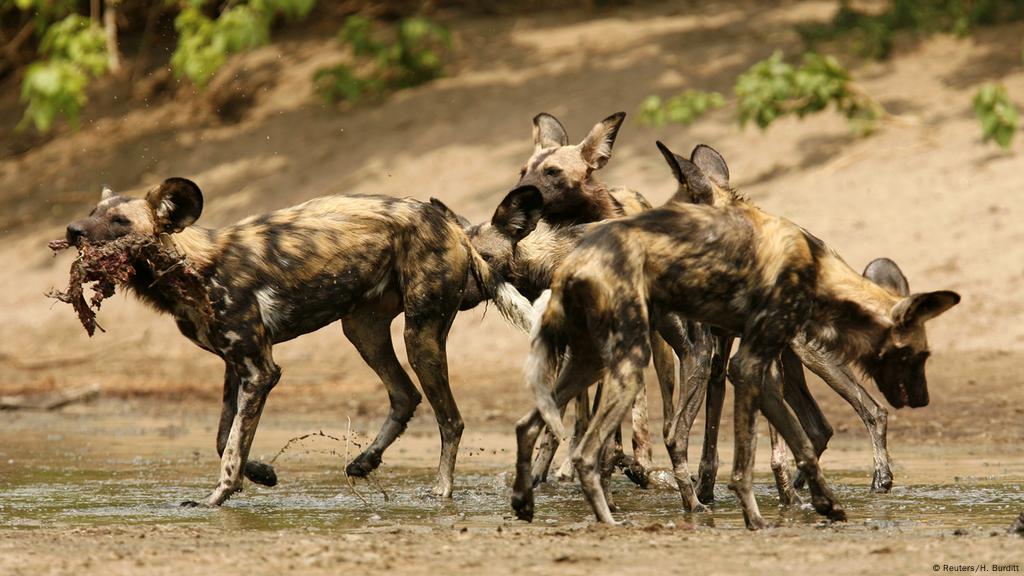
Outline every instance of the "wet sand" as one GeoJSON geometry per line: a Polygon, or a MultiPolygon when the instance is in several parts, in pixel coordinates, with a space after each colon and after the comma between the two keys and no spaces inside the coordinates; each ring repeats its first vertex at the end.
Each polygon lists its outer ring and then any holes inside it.
{"type": "MultiPolygon", "coordinates": [[[[876,568],[892,574],[931,573],[933,565],[1018,565],[1024,561],[1020,539],[1004,530],[1024,506],[1024,459],[1020,452],[957,442],[939,445],[903,441],[894,450],[896,486],[890,495],[869,494],[870,456],[866,443],[855,437],[837,438],[822,461],[851,519],[831,525],[806,508],[779,509],[767,467],[767,439],[761,437],[757,481],[758,501],[772,528],[754,535],[746,531],[736,502],[725,486],[726,465],[720,472],[713,514],[684,514],[676,491],[662,486],[642,491],[621,477],[614,481],[615,498],[626,527],[595,526],[576,483],[551,483],[538,490],[537,517],[531,525],[514,519],[509,508],[513,439],[507,423],[473,426],[463,441],[454,499],[442,502],[430,494],[438,445],[431,420],[421,417],[391,450],[373,480],[348,484],[343,473],[345,443],[314,435],[277,455],[290,438],[317,431],[344,439],[348,422],[323,429],[324,413],[289,414],[265,421],[253,451],[262,460],[274,459],[280,482],[274,489],[249,484],[221,509],[182,509],[179,501],[203,496],[216,479],[217,463],[213,449],[213,410],[140,402],[104,401],[58,413],[8,413],[0,444],[0,573],[48,574],[99,568],[105,573],[180,573],[200,563],[214,572],[236,568],[259,574],[299,568],[313,573],[378,572],[417,574],[443,569],[458,573],[652,573],[711,573],[753,569],[767,573],[800,570],[860,573],[876,568]]],[[[376,419],[353,420],[353,441],[362,444],[376,419]]],[[[731,457],[726,441],[720,458],[727,464],[731,457]]],[[[664,467],[667,459],[657,453],[656,465],[664,467]]]]}

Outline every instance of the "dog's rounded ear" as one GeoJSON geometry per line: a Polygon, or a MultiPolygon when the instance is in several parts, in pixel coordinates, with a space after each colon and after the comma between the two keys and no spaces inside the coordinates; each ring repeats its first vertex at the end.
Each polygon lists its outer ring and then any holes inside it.
{"type": "Polygon", "coordinates": [[[543,213],[543,198],[541,192],[535,186],[528,185],[517,188],[508,193],[494,213],[491,220],[492,225],[515,243],[532,232],[535,228],[543,213]]]}
{"type": "Polygon", "coordinates": [[[540,113],[533,118],[533,138],[535,150],[568,145],[568,136],[564,127],[557,118],[547,113],[540,113]]]}
{"type": "Polygon", "coordinates": [[[937,291],[933,292],[911,294],[896,304],[891,312],[895,325],[900,328],[910,328],[921,324],[943,313],[960,302],[961,298],[958,293],[951,291],[937,291]]]}
{"type": "Polygon", "coordinates": [[[670,167],[679,185],[677,192],[670,200],[670,202],[677,202],[711,204],[713,200],[713,187],[706,174],[695,164],[691,161],[674,153],[662,142],[657,140],[656,144],[670,167]]]}
{"type": "Polygon", "coordinates": [[[867,279],[892,291],[900,296],[908,296],[910,292],[908,281],[898,266],[892,259],[882,257],[871,261],[865,268],[862,275],[867,279]]]}
{"type": "Polygon", "coordinates": [[[626,116],[626,112],[617,112],[596,124],[580,145],[582,158],[592,169],[600,169],[607,163],[611,156],[613,146],[619,130],[626,116]]]}
{"type": "Polygon", "coordinates": [[[710,146],[703,144],[698,144],[692,152],[690,160],[695,164],[710,178],[718,185],[722,187],[728,187],[730,175],[728,167],[724,158],[720,153],[710,146]]]}
{"type": "Polygon", "coordinates": [[[193,182],[185,178],[173,177],[166,180],[159,186],[149,191],[146,196],[146,200],[153,209],[156,220],[157,230],[161,232],[179,232],[192,224],[200,217],[203,207],[203,197],[200,188],[193,182]]]}
{"type": "Polygon", "coordinates": [[[464,229],[469,228],[471,225],[467,219],[456,213],[440,200],[432,196],[429,200],[430,205],[439,211],[450,221],[457,224],[464,229]]]}

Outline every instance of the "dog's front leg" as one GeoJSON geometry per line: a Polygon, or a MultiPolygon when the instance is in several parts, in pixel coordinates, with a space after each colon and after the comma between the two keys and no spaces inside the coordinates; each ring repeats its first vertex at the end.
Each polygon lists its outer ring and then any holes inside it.
{"type": "MultiPolygon", "coordinates": [[[[225,434],[223,425],[228,424],[221,459],[221,468],[218,484],[204,503],[217,507],[242,488],[242,479],[251,446],[267,395],[280,379],[280,368],[273,363],[270,344],[261,329],[247,345],[236,343],[225,357],[228,373],[237,376],[237,393],[233,418],[229,418],[232,411],[229,391],[233,381],[231,375],[226,379],[225,404],[222,414],[221,429],[218,435],[218,445],[225,434]]],[[[183,505],[197,505],[193,501],[183,505]]]]}
{"type": "MultiPolygon", "coordinates": [[[[217,451],[219,456],[223,457],[231,428],[237,413],[239,385],[240,379],[238,375],[229,363],[226,367],[222,408],[218,430],[217,441],[217,451]]],[[[271,465],[256,461],[246,461],[244,468],[244,474],[250,481],[270,487],[277,485],[277,478],[275,470],[271,465]]]]}

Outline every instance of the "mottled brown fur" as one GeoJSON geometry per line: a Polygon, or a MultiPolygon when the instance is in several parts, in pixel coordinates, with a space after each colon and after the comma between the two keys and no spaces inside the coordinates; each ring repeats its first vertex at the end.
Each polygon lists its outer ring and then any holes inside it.
{"type": "MultiPolygon", "coordinates": [[[[835,520],[845,517],[821,473],[814,450],[795,417],[783,404],[781,385],[769,369],[789,343],[802,338],[833,353],[838,360],[867,368],[878,362],[884,365],[871,371],[882,389],[923,386],[923,322],[955,304],[960,298],[952,292],[916,294],[903,298],[863,278],[796,224],[763,212],[744,200],[723,207],[674,202],[639,215],[603,223],[587,233],[554,276],[550,302],[534,329],[533,345],[526,375],[538,394],[538,408],[516,426],[520,452],[512,507],[522,516],[532,516],[532,491],[523,478],[523,463],[541,422],[560,431],[557,409],[604,367],[611,383],[574,459],[585,493],[600,521],[613,522],[595,471],[599,450],[642,383],[642,370],[651,354],[647,333],[650,309],[673,313],[742,335],[738,354],[729,363],[729,375],[736,388],[736,451],[731,486],[740,498],[748,528],[756,529],[764,525],[751,490],[755,411],[759,406],[797,455],[797,466],[808,477],[815,509],[835,520]],[[561,369],[553,395],[545,391],[546,376],[559,349],[570,348],[573,361],[561,369]],[[894,349],[915,353],[913,364],[885,355],[894,349]],[[843,317],[821,313],[837,307],[849,308],[843,317]]],[[[678,156],[678,177],[695,195],[716,186],[715,179],[696,164],[678,156]]]]}
{"type": "Polygon", "coordinates": [[[201,214],[203,199],[196,184],[176,177],[151,190],[143,201],[106,192],[89,217],[68,225],[68,242],[105,242],[132,232],[156,234],[178,251],[204,276],[214,314],[212,320],[179,301],[170,300],[151,289],[153,273],[144,262],[136,262],[131,288],[148,304],[174,317],[181,332],[199,346],[223,358],[226,365],[223,408],[216,446],[222,458],[220,483],[205,502],[217,506],[242,487],[242,474],[256,481],[274,477],[272,468],[246,459],[267,396],[282,373],[271,357],[272,346],[341,320],[345,334],[387,387],[392,409],[376,439],[348,465],[346,473],[363,477],[379,465],[383,451],[401,434],[421,398],[393,352],[389,327],[395,315],[404,314],[408,358],[436,415],[442,440],[437,492],[450,497],[453,470],[463,423],[449,387],[445,350],[446,336],[467,287],[494,301],[501,312],[524,327],[529,323],[529,303],[507,285],[500,283],[460,229],[427,204],[412,200],[375,196],[329,196],[213,230],[191,226],[201,214]]]}
{"type": "MultiPolygon", "coordinates": [[[[474,226],[436,199],[430,201],[451,219],[464,227],[476,248],[494,269],[532,300],[549,287],[553,270],[575,243],[587,224],[650,210],[651,204],[639,193],[624,187],[609,187],[597,180],[594,173],[608,162],[617,133],[626,113],[619,112],[596,124],[580,145],[569,145],[568,135],[560,122],[551,114],[539,113],[533,120],[534,152],[522,168],[518,187],[506,196],[490,221],[474,226]],[[531,212],[522,209],[528,205],[531,212]]],[[[645,391],[640,391],[633,412],[633,437],[634,459],[615,456],[633,480],[645,486],[652,457],[645,391]]],[[[675,387],[674,360],[666,345],[657,338],[655,352],[661,386],[671,392],[675,387]]],[[[543,481],[557,444],[557,438],[548,437],[538,457],[537,478],[543,481]]],[[[581,399],[577,406],[582,406],[587,400],[581,399]]]]}
{"type": "Polygon", "coordinates": [[[610,158],[616,137],[626,114],[619,112],[596,124],[580,144],[570,145],[566,130],[555,117],[543,112],[534,118],[534,152],[521,169],[518,186],[534,186],[541,192],[544,202],[544,219],[553,226],[594,222],[629,214],[635,214],[652,206],[637,192],[621,187],[608,187],[597,179],[593,172],[604,167],[610,158]]]}

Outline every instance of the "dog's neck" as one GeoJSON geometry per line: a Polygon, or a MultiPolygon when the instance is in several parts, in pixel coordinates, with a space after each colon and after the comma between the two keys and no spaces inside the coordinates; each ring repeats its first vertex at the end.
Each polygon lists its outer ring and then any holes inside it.
{"type": "Polygon", "coordinates": [[[532,300],[538,298],[543,290],[549,288],[555,271],[578,243],[580,237],[589,227],[586,223],[569,226],[553,226],[541,220],[534,231],[517,243],[514,250],[511,279],[514,285],[523,295],[532,300]]]}
{"type": "Polygon", "coordinates": [[[827,350],[843,362],[854,362],[863,368],[879,354],[881,345],[892,327],[891,310],[902,297],[865,278],[854,270],[834,252],[826,247],[814,253],[818,263],[817,294],[814,317],[806,328],[810,345],[827,350]]]}
{"type": "MultiPolygon", "coordinates": [[[[192,226],[177,233],[160,235],[159,239],[165,249],[174,251],[183,258],[183,263],[189,265],[201,276],[205,276],[213,265],[217,244],[218,231],[192,226]]],[[[154,270],[152,265],[146,261],[135,261],[133,267],[135,272],[127,286],[145,303],[159,311],[174,315],[180,304],[166,291],[159,288],[160,277],[167,270],[154,270]]]]}
{"type": "Polygon", "coordinates": [[[215,252],[217,251],[217,240],[220,231],[194,226],[190,226],[177,233],[166,236],[177,252],[189,260],[197,269],[204,270],[213,265],[215,252]]]}
{"type": "Polygon", "coordinates": [[[557,202],[545,208],[544,219],[554,226],[566,226],[599,221],[624,215],[623,206],[614,197],[609,187],[592,176],[575,186],[557,202]]]}

